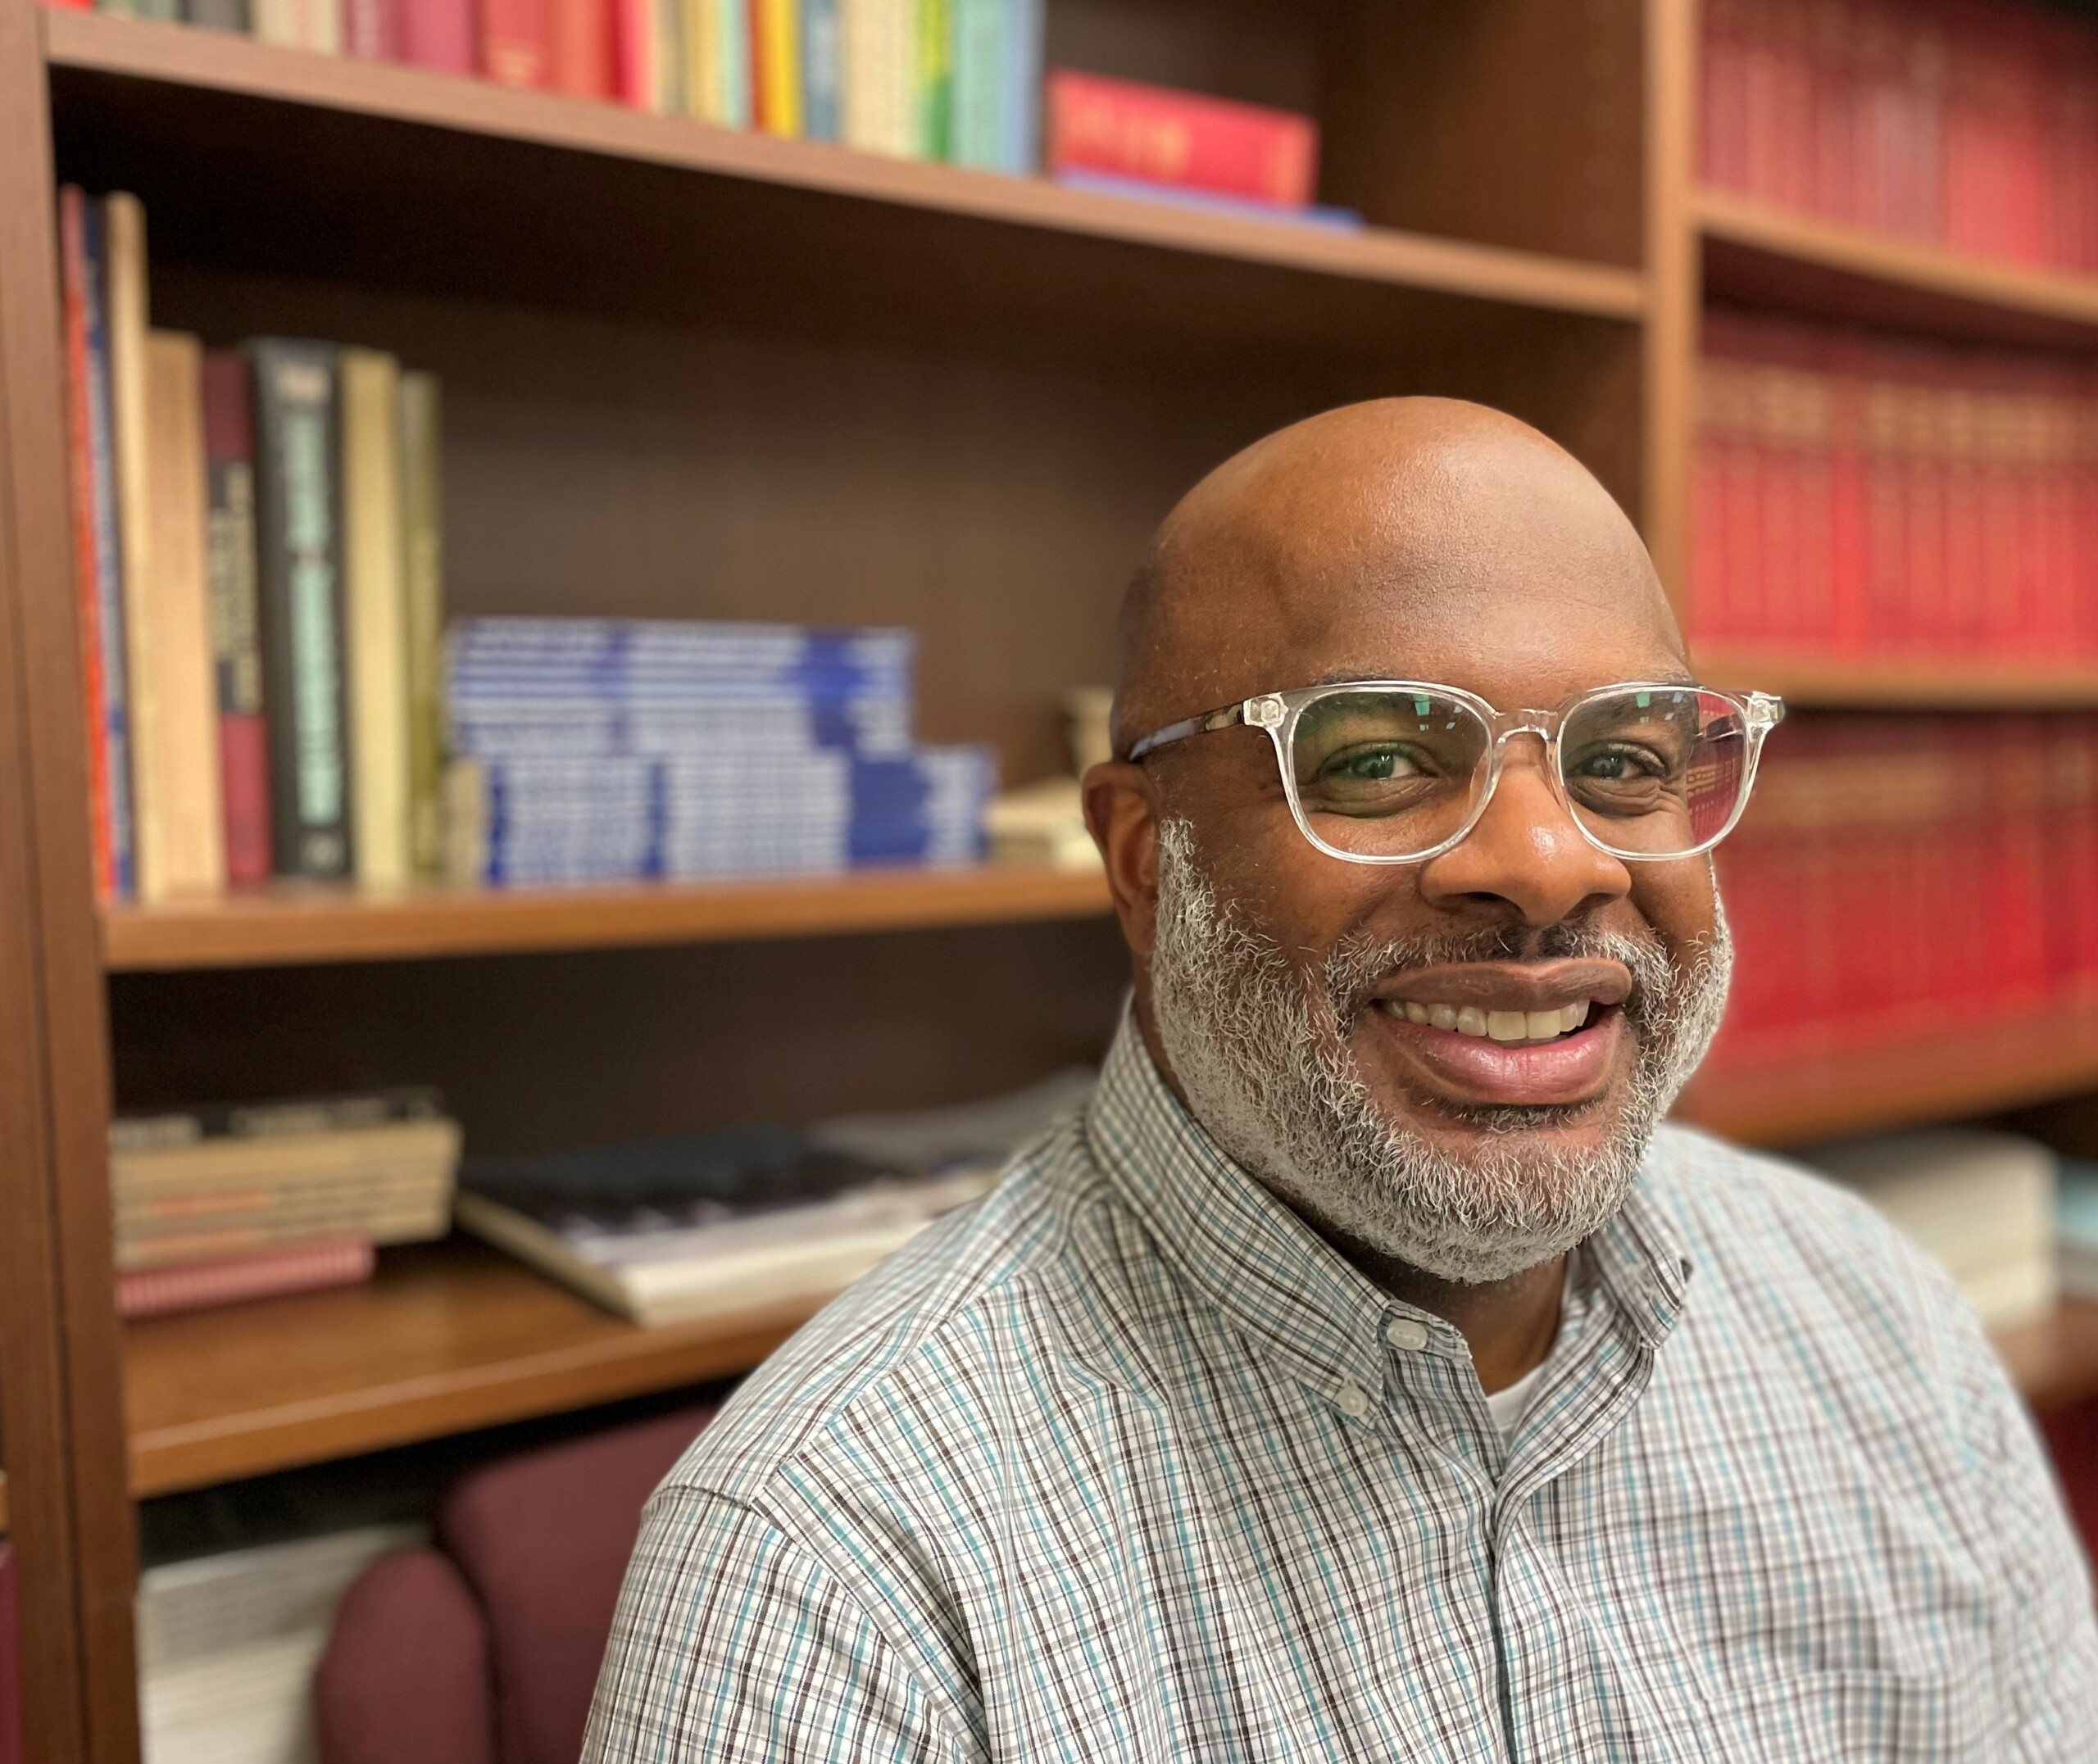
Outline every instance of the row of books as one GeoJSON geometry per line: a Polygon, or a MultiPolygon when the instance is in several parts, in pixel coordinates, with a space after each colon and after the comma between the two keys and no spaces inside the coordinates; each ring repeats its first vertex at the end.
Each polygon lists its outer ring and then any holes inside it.
{"type": "Polygon", "coordinates": [[[51,3],[243,31],[279,45],[407,64],[740,128],[1019,175],[1035,169],[1042,73],[1041,0],[49,0],[51,3]]]}
{"type": "Polygon", "coordinates": [[[1994,0],[1711,0],[1704,8],[1699,139],[1702,173],[1708,183],[1834,221],[1937,243],[1976,256],[2085,271],[2098,270],[2098,30],[2059,11],[1994,0]]]}
{"type": "Polygon", "coordinates": [[[963,863],[983,855],[985,814],[997,788],[997,755],[987,746],[920,747],[912,741],[914,637],[906,630],[844,631],[702,622],[493,618],[460,621],[447,639],[445,689],[453,764],[447,784],[448,862],[454,879],[492,885],[578,883],[841,869],[870,864],[963,863]]]}
{"type": "Polygon", "coordinates": [[[377,1246],[443,1237],[449,1229],[461,1136],[433,1092],[405,1089],[348,1097],[212,1108],[121,1118],[111,1125],[110,1159],[119,1313],[129,1317],[150,1316],[289,1292],[358,1283],[373,1274],[377,1246]]]}
{"type": "Polygon", "coordinates": [[[2050,663],[2098,659],[2098,373],[2084,362],[1945,346],[1728,311],[1708,311],[1704,320],[1694,458],[1691,625],[1695,641],[1867,657],[2016,658],[2050,663]]]}
{"type": "Polygon", "coordinates": [[[443,601],[438,382],[379,351],[267,338],[235,351],[206,349],[194,336],[149,329],[145,213],[132,196],[93,199],[70,185],[59,197],[75,550],[96,866],[104,893],[153,901],[289,875],[394,886],[441,867],[438,654],[443,601]]]}
{"type": "Polygon", "coordinates": [[[1991,715],[1948,709],[1937,714],[1811,716],[1789,724],[1767,757],[1746,817],[1718,854],[1723,899],[1739,951],[1731,1004],[1710,1061],[1715,1067],[1813,1058],[1943,1033],[1948,1023],[1978,1026],[2098,998],[2098,714],[1991,715]]]}

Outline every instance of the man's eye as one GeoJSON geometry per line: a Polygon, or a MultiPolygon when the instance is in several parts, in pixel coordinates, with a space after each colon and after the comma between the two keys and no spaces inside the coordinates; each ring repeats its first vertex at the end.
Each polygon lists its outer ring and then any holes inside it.
{"type": "Polygon", "coordinates": [[[1383,781],[1415,775],[1421,769],[1401,750],[1388,747],[1360,748],[1333,757],[1323,769],[1325,777],[1351,782],[1383,781]]]}
{"type": "Polygon", "coordinates": [[[1575,777],[1603,782],[1643,782],[1663,778],[1669,775],[1669,769],[1657,756],[1637,749],[1622,748],[1597,750],[1584,756],[1575,768],[1575,777]]]}

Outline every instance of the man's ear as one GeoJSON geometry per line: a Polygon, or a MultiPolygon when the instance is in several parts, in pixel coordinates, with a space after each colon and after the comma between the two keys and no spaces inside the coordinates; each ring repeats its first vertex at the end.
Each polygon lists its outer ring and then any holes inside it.
{"type": "Polygon", "coordinates": [[[1133,958],[1140,964],[1147,960],[1151,946],[1156,907],[1158,810],[1151,778],[1141,766],[1121,761],[1106,761],[1089,767],[1081,783],[1087,823],[1101,852],[1116,913],[1133,958]]]}

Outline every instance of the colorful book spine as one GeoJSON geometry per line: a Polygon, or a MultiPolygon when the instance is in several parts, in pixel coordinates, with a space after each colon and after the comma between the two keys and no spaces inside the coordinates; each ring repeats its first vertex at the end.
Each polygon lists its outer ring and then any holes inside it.
{"type": "Polygon", "coordinates": [[[287,876],[342,880],[353,873],[343,661],[340,515],[337,504],[338,421],[334,351],[325,345],[261,338],[247,346],[254,374],[258,497],[257,536],[266,702],[270,739],[271,815],[276,872],[287,876]]]}
{"type": "Polygon", "coordinates": [[[257,597],[253,432],[249,364],[238,351],[211,351],[204,356],[202,396],[208,501],[207,529],[210,604],[217,711],[226,879],[236,886],[266,882],[273,869],[267,728],[264,714],[257,597]]]}
{"type": "Polygon", "coordinates": [[[1004,170],[1005,148],[1002,107],[1008,98],[1008,50],[1005,37],[1015,20],[1010,0],[949,0],[951,20],[951,121],[949,157],[956,164],[986,170],[1004,170]]]}
{"type": "Polygon", "coordinates": [[[661,52],[656,23],[659,0],[610,0],[611,11],[613,97],[620,103],[635,110],[652,111],[657,108],[661,84],[658,62],[661,52]]]}
{"type": "Polygon", "coordinates": [[[249,32],[250,25],[247,0],[184,0],[183,16],[185,21],[196,25],[243,34],[249,32]]]}
{"type": "Polygon", "coordinates": [[[187,334],[153,331],[146,343],[147,444],[152,459],[148,483],[151,538],[141,598],[151,609],[142,625],[152,637],[132,676],[152,678],[152,719],[138,727],[134,767],[152,786],[140,793],[139,893],[147,902],[219,892],[225,879],[217,700],[213,665],[207,556],[201,344],[187,334]]]}
{"type": "Polygon", "coordinates": [[[133,890],[129,764],[125,673],[122,582],[114,501],[114,469],[102,292],[102,215],[75,186],[61,192],[61,266],[67,370],[70,482],[90,787],[91,827],[98,887],[105,896],[123,898],[133,890]]]}
{"type": "Polygon", "coordinates": [[[550,75],[547,84],[556,91],[579,98],[602,100],[612,96],[612,25],[606,0],[549,0],[550,75]]]}
{"type": "MultiPolygon", "coordinates": [[[[685,63],[682,94],[686,113],[701,120],[733,127],[728,110],[727,70],[724,64],[724,41],[719,15],[724,0],[680,0],[681,39],[685,63]]],[[[740,11],[746,0],[732,0],[740,11]]]]}
{"type": "Polygon", "coordinates": [[[1008,0],[1010,23],[1006,34],[1006,94],[1000,110],[1002,125],[1001,169],[1016,176],[1033,174],[1041,164],[1041,98],[1043,80],[1043,25],[1041,0],[1008,0]]]}
{"type": "Polygon", "coordinates": [[[842,70],[838,0],[801,0],[798,32],[802,60],[802,132],[809,139],[828,142],[839,141],[842,70]]]}
{"type": "Polygon", "coordinates": [[[860,150],[908,158],[916,152],[917,39],[915,0],[839,0],[842,75],[840,134],[845,143],[860,150]]]}
{"type": "Polygon", "coordinates": [[[1316,124],[1304,116],[1059,69],[1048,75],[1047,162],[1051,173],[1088,170],[1289,206],[1310,202],[1315,183],[1318,138],[1316,124]]]}
{"type": "Polygon", "coordinates": [[[784,138],[798,138],[803,131],[799,0],[751,0],[750,13],[754,34],[757,125],[764,132],[784,138]]]}
{"type": "Polygon", "coordinates": [[[497,84],[526,89],[547,86],[551,75],[550,0],[479,0],[479,68],[483,76],[497,84]]]}
{"type": "Polygon", "coordinates": [[[361,1284],[371,1279],[376,1267],[375,1252],[369,1241],[345,1239],[265,1251],[227,1259],[169,1267],[119,1271],[116,1277],[117,1314],[126,1320],[167,1315],[267,1298],[361,1284]]]}
{"type": "Polygon", "coordinates": [[[361,58],[393,61],[403,59],[402,0],[342,0],[343,51],[361,58]]]}
{"type": "Polygon", "coordinates": [[[435,877],[443,870],[443,584],[441,392],[435,377],[427,373],[411,372],[402,375],[400,398],[402,483],[401,500],[406,628],[410,842],[411,867],[418,876],[435,877]]]}
{"type": "Polygon", "coordinates": [[[402,61],[434,70],[466,75],[477,70],[478,51],[473,0],[398,0],[402,61]]]}
{"type": "Polygon", "coordinates": [[[398,888],[412,875],[407,619],[401,490],[399,368],[395,358],[381,351],[345,347],[338,355],[338,384],[342,424],[340,450],[343,628],[350,772],[354,782],[352,822],[356,879],[368,889],[398,888]]]}
{"type": "Polygon", "coordinates": [[[646,107],[663,115],[691,114],[691,99],[688,87],[689,49],[687,13],[690,0],[651,0],[652,49],[648,60],[654,83],[646,107]]]}
{"type": "Polygon", "coordinates": [[[952,0],[916,0],[914,111],[915,151],[919,157],[943,161],[951,156],[953,128],[953,59],[954,46],[952,0]]]}
{"type": "Polygon", "coordinates": [[[340,0],[252,0],[252,29],[260,41],[326,53],[340,53],[343,45],[340,0]]]}

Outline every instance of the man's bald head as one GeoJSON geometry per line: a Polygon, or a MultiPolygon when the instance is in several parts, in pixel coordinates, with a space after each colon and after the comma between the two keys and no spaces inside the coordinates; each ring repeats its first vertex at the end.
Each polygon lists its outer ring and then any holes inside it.
{"type": "Polygon", "coordinates": [[[1418,629],[1425,651],[1443,651],[1446,636],[1514,597],[1551,596],[1561,612],[1584,610],[1644,626],[1679,660],[1681,639],[1639,537],[1608,492],[1575,459],[1536,430],[1508,415],[1460,401],[1413,397],[1374,401],[1326,412],[1267,436],[1217,467],[1183,497],[1163,523],[1124,601],[1115,728],[1118,751],[1160,724],[1259,692],[1311,683],[1288,671],[1291,657],[1346,655],[1351,625],[1362,628],[1360,673],[1387,673],[1393,630],[1418,629]]]}

